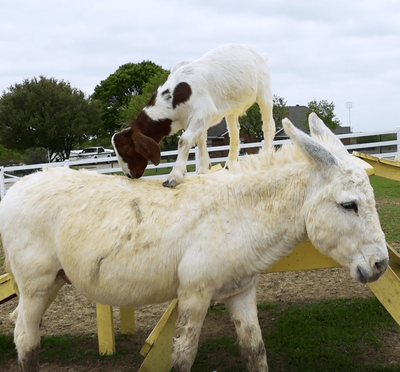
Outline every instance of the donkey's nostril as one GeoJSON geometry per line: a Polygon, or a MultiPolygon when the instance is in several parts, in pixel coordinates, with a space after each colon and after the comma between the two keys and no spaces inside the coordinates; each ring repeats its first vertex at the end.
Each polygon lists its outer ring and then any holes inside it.
{"type": "Polygon", "coordinates": [[[375,263],[375,268],[380,272],[384,272],[387,268],[388,264],[388,260],[386,259],[384,259],[375,263]]]}

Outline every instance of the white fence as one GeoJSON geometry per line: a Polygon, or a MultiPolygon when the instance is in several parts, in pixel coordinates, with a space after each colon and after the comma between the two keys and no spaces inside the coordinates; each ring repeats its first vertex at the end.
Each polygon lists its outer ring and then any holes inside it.
{"type": "MultiPolygon", "coordinates": [[[[117,157],[103,158],[79,160],[72,160],[61,162],[27,165],[20,166],[0,167],[0,198],[3,198],[8,188],[22,176],[44,167],[61,166],[68,167],[92,169],[99,173],[117,173],[122,171],[117,162],[117,157]]],[[[351,133],[337,136],[345,143],[345,147],[351,152],[354,150],[372,154],[378,157],[392,159],[400,155],[400,128],[390,131],[355,133],[351,133]],[[354,143],[356,138],[361,138],[364,137],[379,137],[380,141],[365,143],[354,143]],[[392,140],[381,140],[383,137],[392,137],[392,140]]],[[[156,170],[154,175],[146,176],[158,179],[166,179],[168,171],[161,172],[163,168],[172,168],[177,154],[177,150],[162,152],[162,162],[157,166],[149,164],[147,170],[156,170]],[[160,174],[156,173],[160,170],[160,174]]],[[[212,153],[221,152],[225,152],[229,150],[229,146],[208,147],[212,163],[221,163],[227,160],[226,156],[216,157],[212,153]]],[[[263,147],[263,142],[240,144],[241,154],[246,153],[246,149],[257,149],[263,147]]],[[[198,161],[198,149],[194,148],[190,152],[191,155],[187,165],[197,165],[198,161]]],[[[289,140],[283,140],[279,141],[274,141],[274,145],[280,145],[291,141],[289,140]]]]}

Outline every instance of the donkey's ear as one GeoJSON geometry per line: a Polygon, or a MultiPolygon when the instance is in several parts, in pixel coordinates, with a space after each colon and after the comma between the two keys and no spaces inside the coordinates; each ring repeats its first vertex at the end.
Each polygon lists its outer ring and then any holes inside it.
{"type": "Polygon", "coordinates": [[[309,115],[309,125],[311,136],[318,142],[323,144],[327,148],[334,154],[340,158],[345,159],[349,154],[344,146],[337,136],[332,133],[332,132],[314,112],[309,115]]]}
{"type": "Polygon", "coordinates": [[[293,143],[297,144],[302,151],[310,158],[319,165],[323,167],[329,166],[336,166],[338,163],[336,157],[323,146],[314,140],[309,136],[298,129],[286,118],[282,122],[285,131],[290,137],[293,143]]]}
{"type": "Polygon", "coordinates": [[[132,139],[135,146],[135,150],[139,153],[144,157],[152,162],[153,164],[158,165],[161,160],[161,150],[158,144],[151,138],[142,134],[140,131],[132,135],[132,139]]]}

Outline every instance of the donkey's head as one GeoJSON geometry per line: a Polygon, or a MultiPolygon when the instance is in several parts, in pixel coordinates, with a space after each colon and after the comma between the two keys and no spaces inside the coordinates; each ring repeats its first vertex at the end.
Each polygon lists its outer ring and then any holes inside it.
{"type": "Polygon", "coordinates": [[[349,154],[341,142],[313,112],[308,119],[312,138],[297,129],[285,118],[284,123],[285,130],[295,144],[299,146],[313,165],[311,182],[303,209],[304,213],[307,232],[310,240],[316,248],[342,265],[350,268],[351,274],[355,279],[363,283],[372,282],[378,279],[385,271],[388,265],[388,252],[376,209],[374,195],[367,173],[360,165],[360,161],[349,154]]]}

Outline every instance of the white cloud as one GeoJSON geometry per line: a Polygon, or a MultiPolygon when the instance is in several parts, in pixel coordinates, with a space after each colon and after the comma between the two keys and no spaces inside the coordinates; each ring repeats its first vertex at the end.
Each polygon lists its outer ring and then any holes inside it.
{"type": "Polygon", "coordinates": [[[45,75],[70,81],[72,85],[91,95],[93,88],[124,63],[151,60],[167,69],[182,59],[196,58],[220,44],[234,42],[250,44],[261,52],[269,52],[274,91],[285,98],[289,104],[306,104],[313,99],[335,101],[337,114],[345,125],[348,121],[347,101],[353,101],[354,113],[353,127],[357,130],[369,130],[399,126],[394,122],[400,98],[400,4],[397,0],[313,1],[307,0],[300,2],[292,0],[278,1],[265,0],[245,2],[237,0],[192,1],[174,0],[169,1],[149,0],[143,2],[91,0],[81,1],[18,0],[3,4],[0,16],[0,92],[15,83],[34,76],[45,75]]]}

